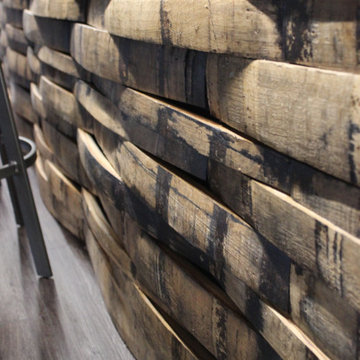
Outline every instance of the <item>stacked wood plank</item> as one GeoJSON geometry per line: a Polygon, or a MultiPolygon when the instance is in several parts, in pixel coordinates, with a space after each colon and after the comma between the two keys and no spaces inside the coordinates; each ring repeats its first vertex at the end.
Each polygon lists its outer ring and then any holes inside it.
{"type": "Polygon", "coordinates": [[[52,0],[2,1],[0,53],[5,56],[14,110],[36,124],[34,130],[39,156],[36,166],[43,200],[50,211],[70,232],[85,241],[109,312],[119,332],[137,359],[360,359],[360,89],[358,33],[359,23],[357,2],[353,0],[276,2],[247,0],[226,1],[124,0],[52,0]],[[14,8],[23,12],[21,21],[14,8]]]}

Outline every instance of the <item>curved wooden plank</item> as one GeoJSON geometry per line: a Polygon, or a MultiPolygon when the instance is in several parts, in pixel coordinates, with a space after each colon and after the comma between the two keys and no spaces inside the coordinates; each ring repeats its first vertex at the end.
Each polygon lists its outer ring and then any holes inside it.
{"type": "Polygon", "coordinates": [[[27,54],[26,52],[28,64],[33,74],[33,78],[37,80],[38,80],[41,74],[41,64],[39,60],[32,47],[28,46],[27,49],[27,54]]]}
{"type": "MultiPolygon", "coordinates": [[[[133,263],[130,267],[133,275],[139,282],[141,287],[163,310],[204,345],[216,358],[236,359],[240,358],[255,359],[264,357],[278,359],[278,355],[265,343],[263,339],[250,328],[242,316],[236,313],[236,308],[221,290],[217,287],[196,269],[176,256],[161,248],[148,236],[140,230],[136,224],[128,219],[124,219],[126,228],[122,239],[133,263]]],[[[95,199],[86,198],[86,214],[91,223],[90,228],[101,235],[100,243],[107,242],[99,227],[106,222],[95,199]]],[[[119,248],[119,246],[115,239],[111,240],[112,247],[119,248]]],[[[107,248],[107,252],[113,253],[112,249],[107,248]]]]}
{"type": "Polygon", "coordinates": [[[104,31],[82,24],[75,24],[72,34],[71,43],[71,54],[78,63],[87,70],[95,74],[128,86],[150,93],[204,108],[206,108],[205,70],[206,54],[193,52],[183,49],[167,47],[115,37],[104,31]]]}
{"type": "Polygon", "coordinates": [[[73,94],[52,82],[42,75],[39,84],[39,90],[46,113],[48,122],[49,120],[59,131],[73,139],[76,139],[76,127],[77,119],[80,115],[75,98],[74,98],[73,94]]]}
{"type": "Polygon", "coordinates": [[[32,42],[38,45],[44,45],[59,51],[62,51],[66,53],[70,53],[70,41],[72,26],[71,22],[36,16],[30,10],[24,10],[23,17],[23,25],[25,36],[32,42]]]}
{"type": "Polygon", "coordinates": [[[7,35],[8,43],[11,49],[19,53],[26,55],[27,53],[28,42],[26,38],[22,29],[17,28],[10,24],[6,24],[5,29],[5,31],[7,35]]]}
{"type": "Polygon", "coordinates": [[[33,110],[30,97],[30,93],[26,90],[12,82],[10,82],[10,91],[11,101],[14,112],[21,116],[33,124],[37,122],[37,116],[33,110]]]}
{"type": "Polygon", "coordinates": [[[54,155],[53,158],[56,165],[59,164],[65,175],[78,184],[92,191],[92,193],[96,193],[95,189],[92,186],[84,170],[80,161],[78,150],[76,142],[64,135],[44,119],[42,122],[43,135],[45,140],[51,149],[54,155]]]}
{"type": "Polygon", "coordinates": [[[29,0],[2,0],[3,4],[7,7],[9,8],[18,9],[22,10],[27,8],[28,6],[29,0]]]}
{"type": "Polygon", "coordinates": [[[253,59],[257,58],[275,60],[281,60],[313,66],[348,69],[355,71],[359,70],[358,60],[359,50],[357,44],[356,30],[359,24],[359,20],[356,14],[358,4],[356,0],[313,1],[307,0],[295,5],[290,2],[271,2],[263,0],[237,0],[230,2],[218,0],[202,0],[198,1],[186,0],[181,2],[174,0],[137,0],[136,2],[128,0],[91,0],[89,6],[88,23],[96,27],[105,29],[114,35],[158,44],[171,45],[209,52],[226,53],[253,59]]]}
{"type": "MultiPolygon", "coordinates": [[[[159,233],[155,234],[160,222],[145,208],[144,204],[138,204],[125,187],[122,180],[109,163],[90,136],[79,130],[78,141],[81,160],[95,186],[101,187],[100,198],[112,225],[118,234],[123,233],[123,226],[121,222],[123,211],[129,212],[129,215],[138,221],[140,225],[159,239],[163,236],[162,242],[170,242],[171,247],[187,256],[195,255],[192,260],[196,262],[195,247],[189,250],[179,237],[173,232],[168,231],[164,225],[160,229],[159,233]]],[[[321,351],[318,356],[318,351],[306,337],[293,324],[264,302],[250,289],[241,282],[233,281],[230,277],[223,287],[242,312],[255,328],[283,358],[307,359],[309,352],[317,358],[322,358],[321,351]]]]}
{"type": "Polygon", "coordinates": [[[84,15],[86,2],[85,0],[32,0],[30,6],[30,10],[37,16],[62,20],[77,21],[84,21],[85,17],[84,15]]]}
{"type": "Polygon", "coordinates": [[[54,82],[68,90],[72,91],[72,90],[77,79],[81,78],[85,80],[90,78],[85,70],[81,69],[71,57],[71,56],[55,50],[53,50],[45,46],[42,46],[38,53],[38,57],[41,62],[42,68],[42,74],[54,82]]]}
{"type": "Polygon", "coordinates": [[[114,266],[102,251],[94,237],[90,231],[85,229],[87,247],[102,293],[105,303],[115,325],[122,338],[126,343],[131,351],[137,359],[161,360],[174,359],[184,360],[207,359],[211,359],[211,357],[197,357],[182,339],[182,336],[177,334],[167,320],[163,317],[146,296],[131,280],[120,268],[117,269],[116,280],[113,275],[114,266]]]}
{"type": "Polygon", "coordinates": [[[54,162],[54,154],[52,150],[45,141],[43,133],[39,125],[35,123],[34,128],[34,137],[37,148],[38,151],[43,161],[44,160],[50,160],[48,161],[54,162]]]}
{"type": "Polygon", "coordinates": [[[43,172],[46,176],[47,181],[42,180],[40,188],[44,188],[41,193],[43,201],[51,213],[61,224],[63,226],[74,235],[80,239],[84,239],[83,230],[83,217],[81,201],[82,201],[81,194],[71,181],[64,176],[54,164],[47,160],[43,161],[43,172]]]}
{"type": "Polygon", "coordinates": [[[8,68],[10,72],[13,76],[13,80],[25,88],[29,89],[31,81],[33,80],[32,74],[28,65],[26,56],[22,55],[22,54],[15,51],[8,47],[6,50],[6,59],[8,68]]]}
{"type": "Polygon", "coordinates": [[[226,124],[283,153],[317,168],[324,172],[355,185],[360,186],[360,134],[359,97],[360,75],[315,69],[301,66],[259,60],[249,61],[233,57],[212,55],[208,57],[207,80],[209,104],[212,114],[226,124]]]}

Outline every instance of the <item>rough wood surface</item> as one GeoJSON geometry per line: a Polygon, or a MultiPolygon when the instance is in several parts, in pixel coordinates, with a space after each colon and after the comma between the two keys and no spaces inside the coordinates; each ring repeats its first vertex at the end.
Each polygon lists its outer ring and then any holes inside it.
{"type": "Polygon", "coordinates": [[[79,113],[76,101],[73,94],[52,82],[44,76],[41,76],[39,86],[39,90],[46,113],[48,121],[52,123],[59,131],[73,139],[76,139],[76,124],[79,113]]]}
{"type": "Polygon", "coordinates": [[[42,124],[43,135],[45,140],[51,149],[54,155],[55,164],[59,164],[61,169],[63,170],[67,177],[82,186],[92,191],[92,193],[96,193],[96,191],[92,186],[84,170],[80,161],[78,150],[76,142],[64,135],[54,127],[47,121],[43,119],[42,124]]]}
{"type": "Polygon", "coordinates": [[[36,84],[32,83],[31,82],[30,91],[31,103],[34,111],[35,111],[40,118],[40,119],[44,119],[47,117],[45,108],[44,106],[42,97],[36,84]]]}
{"type": "Polygon", "coordinates": [[[358,93],[360,84],[360,77],[356,75],[261,60],[249,61],[232,57],[212,55],[208,57],[207,82],[209,104],[212,114],[225,123],[271,147],[298,160],[311,165],[329,174],[358,186],[360,181],[360,106],[358,93]]]}
{"type": "Polygon", "coordinates": [[[72,91],[73,88],[76,81],[80,78],[89,80],[89,77],[85,70],[80,68],[72,58],[68,55],[58,51],[49,48],[45,46],[42,46],[37,55],[41,63],[41,70],[42,74],[52,81],[63,87],[68,90],[72,91]]]}
{"type": "Polygon", "coordinates": [[[208,354],[206,356],[198,356],[194,354],[193,346],[187,344],[182,339],[174,330],[154,306],[142,291],[134,284],[123,263],[113,263],[105,254],[92,233],[89,228],[85,226],[85,234],[88,251],[104,298],[105,303],[116,327],[132,352],[137,359],[161,360],[174,359],[186,360],[195,359],[211,359],[208,354]]]}
{"type": "Polygon", "coordinates": [[[95,74],[122,84],[131,87],[150,93],[204,108],[206,107],[205,71],[206,53],[193,52],[183,49],[161,46],[112,36],[107,32],[82,24],[75,24],[72,34],[71,45],[71,54],[78,63],[87,70],[95,74]]]}
{"type": "Polygon", "coordinates": [[[46,160],[43,163],[41,157],[38,157],[36,164],[36,168],[38,177],[41,196],[46,206],[53,216],[69,231],[78,238],[83,239],[83,227],[82,200],[80,191],[56,168],[54,164],[46,160]]]}
{"type": "Polygon", "coordinates": [[[17,52],[21,53],[25,55],[26,55],[27,52],[28,42],[24,34],[24,31],[9,24],[6,24],[5,29],[5,30],[10,48],[17,52]]]}
{"type": "MultiPolygon", "coordinates": [[[[133,276],[138,280],[142,289],[145,287],[144,292],[169,315],[203,344],[216,358],[233,359],[243,358],[254,359],[265,357],[270,358],[279,358],[264,340],[252,330],[241,315],[236,312],[236,308],[226,296],[210,281],[197,270],[186,262],[182,262],[176,255],[159,247],[150,237],[140,230],[134,222],[125,217],[124,224],[126,228],[121,238],[133,262],[131,266],[133,276]],[[201,303],[201,308],[197,305],[201,303]]],[[[94,200],[87,199],[87,217],[99,217],[100,208],[95,209],[96,204],[94,200]]],[[[104,246],[107,253],[111,254],[120,252],[117,248],[116,239],[104,246]]],[[[93,220],[91,228],[98,227],[99,220],[93,220]]],[[[100,240],[101,244],[108,241],[103,235],[100,240]]],[[[92,231],[99,233],[100,228],[92,231]]],[[[105,222],[104,217],[101,224],[105,222]]],[[[122,260],[124,256],[120,254],[122,260]]]]}
{"type": "Polygon", "coordinates": [[[15,51],[8,47],[6,50],[6,60],[8,68],[10,72],[13,76],[13,80],[25,88],[29,89],[30,83],[33,79],[32,74],[29,67],[26,56],[25,56],[20,53],[15,51]]]}
{"type": "Polygon", "coordinates": [[[44,45],[62,52],[69,53],[70,51],[70,44],[71,30],[73,26],[71,22],[36,16],[30,10],[24,10],[23,19],[23,25],[25,36],[32,42],[38,45],[44,45]]]}
{"type": "MultiPolygon", "coordinates": [[[[103,190],[100,194],[103,205],[115,231],[120,235],[123,231],[121,224],[122,212],[129,212],[130,216],[137,220],[141,226],[161,240],[162,236],[166,238],[161,241],[170,242],[171,247],[194,260],[196,256],[194,247],[191,251],[186,251],[186,246],[182,245],[183,240],[163,226],[160,233],[156,234],[156,226],[158,222],[147,211],[142,204],[136,204],[136,199],[130,199],[126,195],[127,191],[122,180],[111,166],[93,140],[81,131],[78,138],[81,159],[92,181],[103,190]],[[120,210],[120,218],[118,214],[120,210]]],[[[264,302],[259,299],[255,293],[239,281],[231,282],[229,277],[229,282],[225,284],[225,289],[242,312],[251,323],[283,358],[296,359],[307,359],[310,352],[316,358],[324,358],[322,353],[318,351],[302,332],[289,321],[264,302]]]]}
{"type": "Polygon", "coordinates": [[[33,74],[33,81],[37,83],[39,78],[41,74],[41,64],[39,60],[32,47],[28,46],[26,55],[27,57],[27,61],[31,71],[33,74]]]}
{"type": "Polygon", "coordinates": [[[27,120],[32,123],[34,123],[37,121],[37,117],[32,107],[30,93],[26,90],[12,82],[10,82],[10,94],[12,105],[13,111],[27,120]]]}
{"type": "Polygon", "coordinates": [[[77,21],[84,21],[84,14],[85,10],[86,2],[85,0],[31,0],[30,10],[37,16],[62,20],[77,21]]]}
{"type": "Polygon", "coordinates": [[[220,0],[210,1],[204,0],[198,1],[188,0],[180,2],[173,0],[134,1],[124,0],[114,0],[105,2],[100,0],[91,0],[89,7],[88,23],[94,26],[106,29],[112,34],[127,38],[160,44],[171,45],[209,52],[228,53],[236,53],[251,58],[262,57],[276,59],[282,59],[282,52],[279,44],[280,40],[276,19],[276,7],[271,3],[263,2],[264,9],[258,8],[252,1],[240,0],[229,3],[220,0]]]}
{"type": "Polygon", "coordinates": [[[360,198],[360,191],[358,187],[354,187],[274,151],[267,147],[245,138],[208,119],[187,111],[163,101],[129,88],[93,77],[94,84],[103,91],[106,97],[84,82],[79,80],[74,89],[74,93],[79,103],[85,111],[78,126],[93,133],[94,119],[124,139],[128,140],[148,152],[202,180],[207,180],[211,190],[215,191],[231,207],[237,212],[237,203],[243,192],[242,180],[245,175],[269,185],[291,196],[296,201],[354,235],[360,236],[360,211],[358,205],[360,198]]]}

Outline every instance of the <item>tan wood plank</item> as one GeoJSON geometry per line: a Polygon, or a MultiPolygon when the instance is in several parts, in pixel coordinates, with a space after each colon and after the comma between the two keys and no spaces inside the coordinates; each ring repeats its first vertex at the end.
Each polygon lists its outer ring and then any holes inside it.
{"type": "Polygon", "coordinates": [[[8,47],[6,50],[6,60],[9,71],[12,76],[14,81],[20,85],[28,89],[30,87],[30,83],[33,79],[32,74],[29,67],[26,56],[25,56],[20,53],[15,51],[8,47]]]}
{"type": "Polygon", "coordinates": [[[71,138],[76,139],[76,126],[77,118],[80,116],[76,101],[72,93],[55,84],[45,77],[41,76],[39,84],[39,90],[46,113],[48,122],[49,121],[60,131],[71,138]]]}
{"type": "MultiPolygon", "coordinates": [[[[323,356],[302,333],[297,327],[264,302],[258,298],[256,294],[241,282],[229,278],[225,285],[225,289],[242,312],[253,325],[283,358],[306,359],[309,352],[319,358],[323,356]]],[[[109,163],[91,137],[80,131],[79,136],[79,146],[81,159],[89,176],[97,187],[102,189],[101,195],[102,203],[117,234],[123,233],[123,227],[117,213],[124,211],[129,211],[130,216],[137,220],[142,227],[155,234],[158,223],[152,214],[147,212],[142,205],[138,204],[127,197],[126,190],[122,180],[109,163]],[[149,225],[145,224],[147,220],[149,225]]],[[[181,242],[181,238],[177,237],[163,226],[156,237],[161,240],[161,236],[166,237],[161,241],[169,241],[171,247],[179,251],[186,251],[185,256],[191,257],[195,253],[195,249],[187,250],[181,242]]],[[[192,260],[196,262],[194,255],[192,260]]]]}
{"type": "Polygon", "coordinates": [[[30,10],[37,16],[62,20],[77,21],[85,21],[84,11],[85,12],[86,0],[32,0],[30,6],[30,10]]]}
{"type": "Polygon", "coordinates": [[[27,52],[28,42],[24,34],[24,33],[23,29],[21,29],[17,28],[10,24],[6,24],[5,28],[6,36],[7,34],[8,43],[11,49],[24,55],[26,55],[27,52]]]}
{"type": "Polygon", "coordinates": [[[81,24],[75,24],[72,34],[71,45],[71,54],[78,63],[87,70],[100,76],[143,91],[200,107],[206,108],[205,71],[206,54],[190,52],[183,49],[167,47],[111,36],[108,32],[81,24]]]}
{"type": "Polygon", "coordinates": [[[23,25],[25,36],[32,42],[38,45],[44,45],[62,52],[69,53],[70,51],[70,42],[72,23],[68,21],[59,20],[36,16],[29,10],[24,10],[23,19],[23,25]]]}
{"type": "Polygon", "coordinates": [[[358,186],[360,177],[360,126],[358,89],[360,82],[359,75],[317,69],[262,60],[251,61],[230,57],[212,55],[208,58],[207,81],[209,104],[212,114],[226,124],[283,153],[317,168],[329,174],[358,186]]]}
{"type": "Polygon", "coordinates": [[[90,230],[86,229],[85,231],[87,247],[107,308],[118,331],[131,351],[137,359],[161,360],[174,359],[188,360],[199,359],[209,359],[209,357],[198,357],[193,352],[173,329],[145,295],[120,268],[117,269],[116,280],[113,278],[114,267],[101,249],[90,230]]]}
{"type": "Polygon", "coordinates": [[[4,0],[2,1],[5,6],[9,8],[18,9],[22,10],[27,8],[29,4],[29,0],[4,0]]]}
{"type": "Polygon", "coordinates": [[[13,111],[27,120],[32,123],[37,123],[37,116],[32,107],[31,102],[30,93],[26,90],[12,82],[10,82],[10,94],[13,111]]]}

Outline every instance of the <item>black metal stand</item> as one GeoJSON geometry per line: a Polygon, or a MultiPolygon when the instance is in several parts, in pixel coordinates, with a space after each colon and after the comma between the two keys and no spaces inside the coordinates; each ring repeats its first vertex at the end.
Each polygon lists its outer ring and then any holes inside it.
{"type": "Polygon", "coordinates": [[[16,221],[19,226],[25,226],[26,231],[29,241],[33,258],[38,275],[42,277],[51,277],[52,273],[38,217],[29,181],[26,170],[26,166],[32,165],[36,158],[36,151],[35,144],[27,138],[20,138],[22,146],[26,147],[28,151],[24,158],[21,149],[16,128],[14,122],[13,115],[5,83],[5,79],[0,61],[0,146],[0,153],[3,166],[0,167],[0,178],[6,178],[15,214],[16,221]]]}

